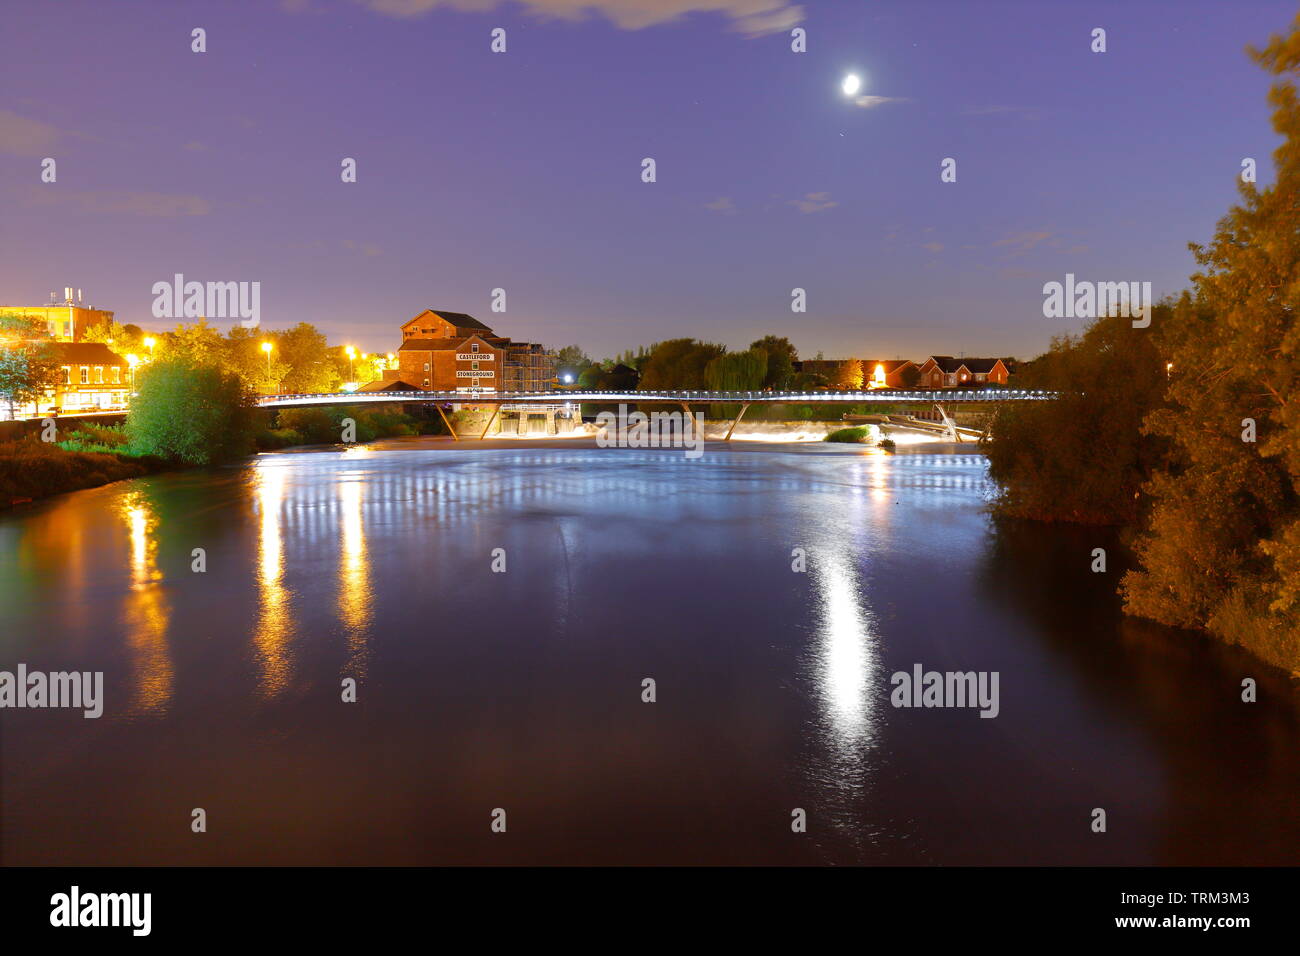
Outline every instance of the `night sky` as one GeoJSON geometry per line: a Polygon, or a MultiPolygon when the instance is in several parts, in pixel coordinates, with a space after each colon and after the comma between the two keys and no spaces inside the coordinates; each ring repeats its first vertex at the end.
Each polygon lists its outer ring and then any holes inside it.
{"type": "Polygon", "coordinates": [[[151,285],[178,272],[197,281],[261,281],[262,324],[275,329],[310,320],[338,341],[377,351],[396,347],[399,323],[427,307],[470,312],[508,336],[559,346],[575,342],[597,357],[666,338],[691,335],[742,348],[764,333],[789,335],[804,356],[1033,355],[1080,321],[1042,317],[1046,280],[1151,281],[1157,295],[1182,289],[1194,267],[1186,242],[1207,239],[1234,198],[1242,157],[1259,161],[1261,183],[1272,179],[1267,78],[1243,52],[1289,26],[1294,2],[835,2],[767,0],[311,0],[307,2],[5,2],[0,40],[0,304],[39,304],[65,285],[84,288],[88,302],[153,329],[151,285]],[[850,70],[864,76],[867,107],[843,96],[839,83],[850,70]],[[58,183],[40,183],[40,160],[57,158],[58,183]],[[806,28],[808,53],[791,53],[789,29],[806,28]],[[807,289],[808,313],[790,312],[790,289],[807,289]],[[1090,53],[1091,29],[1106,28],[1108,53],[1090,53]],[[489,52],[492,28],[506,28],[508,53],[489,52]],[[942,158],[957,158],[958,182],[940,183],[942,158]],[[339,181],[344,156],[358,160],[358,183],[339,181]],[[656,158],[658,182],[641,183],[641,158],[656,158]],[[507,290],[507,314],[489,312],[494,287],[507,290]],[[190,52],[192,28],[207,30],[207,53],[190,52]]]}

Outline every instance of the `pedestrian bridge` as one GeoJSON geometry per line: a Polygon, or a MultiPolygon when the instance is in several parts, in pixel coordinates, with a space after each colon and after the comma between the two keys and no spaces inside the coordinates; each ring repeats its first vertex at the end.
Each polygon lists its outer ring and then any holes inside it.
{"type": "Polygon", "coordinates": [[[1055,400],[1057,392],[1007,389],[915,389],[872,389],[855,391],[766,391],[649,390],[643,391],[561,390],[547,391],[398,391],[318,393],[261,396],[260,406],[271,408],[402,402],[487,405],[518,404],[633,403],[714,404],[720,403],[743,404],[865,404],[914,403],[918,404],[997,403],[1055,400]]]}
{"type": "Polygon", "coordinates": [[[885,389],[850,391],[807,391],[773,390],[749,391],[671,390],[620,391],[614,390],[495,391],[443,391],[421,390],[292,394],[259,397],[258,404],[266,408],[285,408],[392,403],[433,403],[455,441],[461,439],[443,410],[446,405],[494,406],[493,415],[478,438],[483,439],[501,412],[556,408],[581,404],[671,403],[679,405],[689,414],[691,404],[738,404],[741,408],[727,430],[724,440],[729,441],[737,424],[752,404],[907,404],[932,405],[939,413],[950,441],[961,441],[961,432],[944,407],[951,404],[1032,402],[1054,400],[1059,393],[1039,390],[991,389],[885,389]]]}

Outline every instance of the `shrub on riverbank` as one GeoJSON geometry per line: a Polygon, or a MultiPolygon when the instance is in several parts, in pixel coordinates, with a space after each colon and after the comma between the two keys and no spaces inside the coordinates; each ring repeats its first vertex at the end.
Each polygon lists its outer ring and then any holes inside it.
{"type": "Polygon", "coordinates": [[[837,430],[826,435],[823,440],[827,442],[848,443],[861,443],[869,435],[869,429],[865,427],[851,427],[837,430]]]}
{"type": "Polygon", "coordinates": [[[235,459],[252,452],[256,424],[254,398],[237,374],[179,355],[149,363],[137,377],[137,393],[132,401],[125,428],[134,454],[155,456],[174,462],[193,465],[207,465],[235,459]]]}
{"type": "Polygon", "coordinates": [[[43,442],[33,435],[17,441],[0,443],[0,505],[8,505],[17,501],[88,488],[143,475],[157,468],[158,462],[147,459],[132,459],[117,455],[66,450],[57,444],[43,442]]]}
{"type": "Polygon", "coordinates": [[[362,443],[382,438],[438,433],[439,429],[434,422],[418,419],[401,411],[399,406],[343,406],[339,407],[308,407],[284,409],[278,412],[276,429],[265,429],[259,433],[258,448],[267,449],[285,447],[289,444],[335,444],[342,441],[346,419],[350,419],[355,425],[354,441],[362,443]]]}

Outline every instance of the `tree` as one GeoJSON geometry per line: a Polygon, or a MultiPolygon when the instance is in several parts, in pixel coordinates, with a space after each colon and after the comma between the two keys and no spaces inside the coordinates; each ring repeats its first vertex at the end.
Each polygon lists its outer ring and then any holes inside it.
{"type": "Polygon", "coordinates": [[[989,474],[1001,487],[995,510],[1006,517],[1098,524],[1123,524],[1137,519],[1139,490],[1161,458],[1161,443],[1141,433],[1142,420],[1161,403],[1165,381],[1164,365],[1153,330],[1166,324],[1170,307],[1160,306],[1153,319],[1153,329],[1134,329],[1130,318],[1116,315],[1095,320],[1081,336],[1056,338],[1048,352],[1021,368],[1020,386],[1061,391],[1056,401],[1002,406],[995,415],[984,444],[989,460],[989,474]]]}
{"type": "Polygon", "coordinates": [[[288,370],[281,381],[281,387],[289,393],[335,392],[343,380],[339,367],[328,344],[326,336],[309,323],[301,322],[289,330],[272,334],[278,358],[287,366],[288,370]]]}
{"type": "Polygon", "coordinates": [[[10,418],[14,416],[17,406],[39,401],[46,389],[55,385],[59,371],[45,321],[38,316],[24,315],[2,315],[0,319],[0,398],[9,404],[10,418]]]}
{"type": "Polygon", "coordinates": [[[744,352],[726,353],[711,360],[705,368],[705,384],[708,389],[717,391],[730,390],[738,390],[747,391],[761,388],[767,370],[768,356],[763,349],[751,349],[744,352]]]}
{"type": "Polygon", "coordinates": [[[1275,152],[1276,182],[1262,189],[1252,183],[1238,182],[1241,201],[1220,220],[1210,245],[1190,245],[1200,269],[1192,278],[1195,289],[1168,341],[1170,406],[1151,413],[1145,429],[1171,443],[1171,457],[1149,485],[1155,507],[1135,550],[1141,567],[1126,576],[1123,587],[1127,611],[1169,624],[1203,628],[1289,670],[1300,668],[1300,402],[1295,398],[1300,376],[1300,174],[1300,103],[1293,78],[1300,73],[1300,19],[1298,15],[1288,36],[1273,36],[1266,47],[1248,53],[1272,75],[1289,77],[1271,87],[1274,129],[1284,140],[1275,152]]]}
{"type": "Polygon", "coordinates": [[[705,387],[705,368],[711,360],[725,353],[725,346],[700,342],[692,338],[682,338],[661,342],[653,345],[642,367],[639,386],[640,390],[697,389],[705,387]]]}
{"type": "Polygon", "coordinates": [[[142,342],[144,337],[141,329],[134,325],[125,325],[113,321],[96,323],[84,332],[81,341],[102,343],[107,345],[117,354],[123,356],[130,354],[148,354],[142,342]]]}
{"type": "Polygon", "coordinates": [[[205,465],[234,459],[252,451],[255,418],[253,395],[237,375],[214,364],[202,364],[183,354],[172,354],[154,361],[137,374],[137,393],[129,409],[126,428],[133,452],[188,464],[205,465]]]}
{"type": "Polygon", "coordinates": [[[781,389],[788,388],[795,375],[794,363],[798,361],[798,352],[788,338],[768,335],[752,343],[750,349],[760,349],[767,353],[767,369],[760,387],[764,388],[781,389]]]}
{"type": "Polygon", "coordinates": [[[834,388],[845,391],[855,391],[863,388],[863,372],[861,360],[849,359],[839,363],[833,374],[831,383],[834,388]]]}

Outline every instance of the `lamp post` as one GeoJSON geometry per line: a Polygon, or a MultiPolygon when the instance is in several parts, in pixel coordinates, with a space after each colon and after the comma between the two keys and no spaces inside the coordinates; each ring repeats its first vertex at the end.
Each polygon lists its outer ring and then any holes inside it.
{"type": "Polygon", "coordinates": [[[354,363],[356,352],[352,346],[347,346],[345,351],[350,363],[350,373],[349,377],[351,381],[355,381],[355,374],[354,363]]]}
{"type": "Polygon", "coordinates": [[[266,356],[266,369],[268,381],[268,388],[271,382],[271,353],[274,345],[269,341],[264,341],[260,346],[266,356]]]}
{"type": "Polygon", "coordinates": [[[130,383],[132,392],[134,393],[135,387],[135,374],[136,368],[140,361],[138,356],[134,354],[128,354],[126,357],[130,370],[130,383]]]}
{"type": "Polygon", "coordinates": [[[152,337],[147,337],[143,340],[143,344],[149,349],[149,357],[151,361],[154,353],[154,348],[156,344],[156,340],[152,337]]]}

